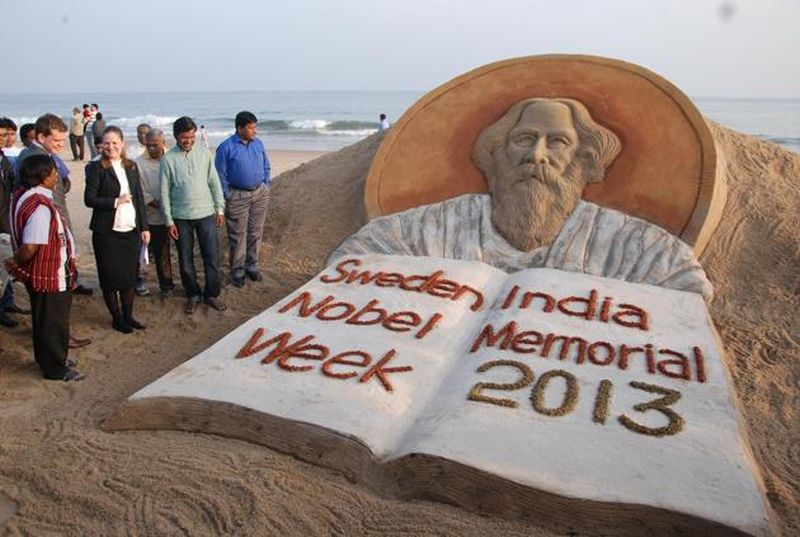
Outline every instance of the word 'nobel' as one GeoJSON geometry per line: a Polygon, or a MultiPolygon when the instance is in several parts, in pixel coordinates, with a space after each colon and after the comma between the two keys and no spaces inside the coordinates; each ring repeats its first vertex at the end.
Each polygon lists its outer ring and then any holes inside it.
{"type": "Polygon", "coordinates": [[[559,299],[547,293],[535,291],[526,291],[517,299],[521,286],[513,285],[502,304],[501,309],[505,310],[516,307],[521,310],[531,308],[537,298],[541,301],[541,311],[547,313],[557,311],[563,314],[580,318],[590,321],[594,320],[606,323],[612,322],[625,327],[636,328],[646,331],[649,329],[649,316],[645,310],[637,306],[626,303],[615,305],[613,297],[607,296],[600,302],[598,291],[594,289],[590,290],[589,297],[571,296],[559,299]]]}
{"type": "Polygon", "coordinates": [[[367,304],[360,308],[353,304],[341,300],[337,301],[333,295],[329,295],[314,304],[311,292],[305,291],[296,296],[278,310],[279,313],[285,313],[297,307],[297,315],[304,318],[311,316],[323,321],[343,321],[347,324],[359,326],[379,325],[388,330],[396,332],[408,332],[417,327],[422,326],[415,334],[415,338],[422,339],[433,329],[442,317],[440,313],[435,313],[423,323],[423,317],[414,311],[402,311],[390,313],[384,308],[379,307],[380,302],[375,299],[370,300],[367,304]]]}
{"type": "Polygon", "coordinates": [[[439,298],[449,299],[454,301],[464,297],[472,297],[471,311],[478,311],[484,303],[484,298],[482,293],[474,288],[455,281],[443,278],[444,271],[438,270],[429,275],[405,275],[400,273],[379,271],[375,272],[366,269],[361,271],[354,269],[350,270],[346,268],[351,265],[357,267],[361,265],[361,261],[357,259],[348,259],[339,263],[334,267],[338,275],[322,275],[319,279],[324,283],[338,283],[366,285],[372,284],[378,287],[396,287],[405,291],[427,294],[439,298]]]}
{"type": "Polygon", "coordinates": [[[390,393],[394,390],[388,374],[406,373],[413,370],[412,366],[387,367],[389,363],[396,355],[396,349],[391,349],[375,362],[369,353],[357,349],[334,354],[329,347],[315,342],[315,336],[309,335],[292,341],[294,336],[289,332],[284,332],[264,341],[260,341],[266,333],[265,328],[258,328],[234,357],[241,360],[264,351],[269,351],[261,360],[262,364],[268,365],[274,362],[283,370],[289,372],[306,372],[312,370],[315,366],[295,361],[306,360],[322,363],[319,368],[326,377],[343,380],[358,377],[358,383],[365,383],[373,379],[380,382],[384,389],[390,393]],[[369,368],[361,374],[360,369],[369,368]]]}
{"type": "Polygon", "coordinates": [[[475,353],[482,347],[498,347],[502,350],[509,350],[518,354],[537,354],[546,359],[559,347],[557,355],[559,360],[567,360],[572,353],[576,364],[590,363],[599,366],[608,366],[616,362],[619,369],[627,370],[631,362],[643,357],[647,373],[654,375],[658,374],[671,378],[696,381],[700,383],[706,383],[706,373],[703,353],[698,346],[692,347],[694,369],[689,358],[684,354],[669,348],[657,349],[651,344],[640,346],[621,344],[614,344],[604,341],[590,342],[580,337],[561,335],[550,333],[546,334],[533,330],[519,330],[516,321],[510,321],[497,331],[491,323],[486,324],[473,343],[469,353],[475,353]]]}

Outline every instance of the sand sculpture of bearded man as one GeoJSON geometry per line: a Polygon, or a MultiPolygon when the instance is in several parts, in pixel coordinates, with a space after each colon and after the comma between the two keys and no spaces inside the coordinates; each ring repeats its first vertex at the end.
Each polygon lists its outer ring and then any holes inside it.
{"type": "Polygon", "coordinates": [[[471,155],[487,181],[489,194],[469,194],[374,219],[344,241],[330,256],[329,262],[348,254],[374,253],[452,258],[481,261],[509,272],[532,267],[545,267],[584,273],[711,295],[712,287],[688,245],[665,230],[651,223],[580,199],[585,184],[602,180],[606,169],[620,152],[621,146],[618,136],[594,121],[582,102],[565,98],[530,98],[514,104],[503,117],[479,134],[471,155]]]}

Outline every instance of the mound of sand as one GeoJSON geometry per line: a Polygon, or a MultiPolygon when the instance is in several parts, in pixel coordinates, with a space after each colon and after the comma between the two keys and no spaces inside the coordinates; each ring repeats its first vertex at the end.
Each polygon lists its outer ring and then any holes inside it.
{"type": "MultiPolygon", "coordinates": [[[[275,178],[262,262],[267,278],[243,289],[227,288],[222,295],[231,307],[224,313],[202,309],[190,318],[182,314],[183,299],[147,297],[137,301],[137,316],[148,323],[149,329],[131,336],[112,332],[101,297],[76,298],[73,313],[73,332],[94,338],[93,344],[74,353],[90,378],[80,383],[44,382],[30,356],[30,322],[14,330],[0,332],[0,409],[3,431],[0,437],[0,490],[19,507],[5,528],[11,535],[56,532],[75,534],[365,534],[369,533],[550,535],[549,530],[525,523],[479,516],[441,504],[392,500],[378,497],[333,472],[248,443],[208,435],[173,432],[103,432],[99,425],[131,394],[189,358],[317,273],[331,250],[366,221],[362,192],[367,170],[382,137],[376,135],[341,151],[321,157],[275,178]]],[[[765,477],[769,501],[778,516],[778,528],[787,535],[800,532],[800,358],[800,247],[797,240],[800,229],[800,155],[712,124],[712,130],[727,159],[730,192],[721,223],[701,260],[717,290],[711,313],[721,333],[756,457],[765,477]]],[[[87,282],[93,279],[91,255],[80,259],[87,282]]],[[[73,198],[73,220],[86,223],[86,213],[73,198]]],[[[86,226],[75,228],[84,234],[81,243],[88,244],[86,226]]]]}

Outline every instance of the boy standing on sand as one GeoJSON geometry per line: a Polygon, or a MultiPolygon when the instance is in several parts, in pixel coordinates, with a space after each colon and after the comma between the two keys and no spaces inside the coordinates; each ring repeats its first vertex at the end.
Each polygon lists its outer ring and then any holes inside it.
{"type": "Polygon", "coordinates": [[[59,178],[53,159],[47,155],[36,154],[28,157],[20,164],[19,171],[25,191],[18,193],[12,202],[11,233],[15,255],[4,262],[8,271],[16,280],[25,284],[29,295],[32,311],[32,327],[34,355],[46,379],[70,381],[78,381],[86,376],[74,369],[74,361],[68,358],[69,338],[69,320],[72,298],[71,289],[75,280],[74,242],[71,232],[53,202],[53,191],[59,178]]]}

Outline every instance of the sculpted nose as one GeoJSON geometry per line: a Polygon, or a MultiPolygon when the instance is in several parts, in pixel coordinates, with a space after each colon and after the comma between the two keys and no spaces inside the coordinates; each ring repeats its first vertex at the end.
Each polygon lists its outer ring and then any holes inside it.
{"type": "Polygon", "coordinates": [[[548,162],[546,140],[544,136],[540,136],[536,141],[532,149],[532,154],[531,154],[533,162],[537,164],[547,164],[548,162]]]}

